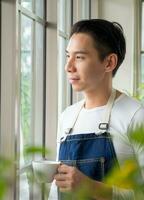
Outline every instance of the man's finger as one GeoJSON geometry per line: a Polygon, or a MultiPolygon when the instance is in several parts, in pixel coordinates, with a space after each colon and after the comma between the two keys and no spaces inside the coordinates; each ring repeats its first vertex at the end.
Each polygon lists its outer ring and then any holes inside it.
{"type": "Polygon", "coordinates": [[[70,166],[63,164],[61,164],[58,168],[58,172],[61,173],[68,173],[68,172],[70,168],[70,166]]]}

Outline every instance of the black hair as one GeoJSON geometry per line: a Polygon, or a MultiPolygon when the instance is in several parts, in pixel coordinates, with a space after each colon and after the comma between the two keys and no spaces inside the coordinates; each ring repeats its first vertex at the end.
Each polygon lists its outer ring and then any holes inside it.
{"type": "Polygon", "coordinates": [[[94,41],[94,45],[98,52],[100,59],[102,60],[111,53],[115,53],[117,55],[118,59],[117,65],[113,72],[112,71],[113,76],[115,75],[119,67],[123,61],[125,57],[126,49],[126,44],[122,26],[118,23],[116,22],[112,22],[102,19],[90,19],[88,20],[83,20],[76,22],[73,26],[71,30],[70,37],[74,34],[77,33],[84,33],[88,34],[92,37],[94,41]]]}

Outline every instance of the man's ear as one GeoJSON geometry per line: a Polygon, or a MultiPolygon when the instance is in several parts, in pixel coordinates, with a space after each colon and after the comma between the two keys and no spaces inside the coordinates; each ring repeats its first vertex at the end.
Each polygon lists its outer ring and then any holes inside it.
{"type": "Polygon", "coordinates": [[[106,58],[106,62],[105,69],[106,72],[112,72],[115,68],[117,66],[118,58],[116,54],[114,53],[109,54],[106,58]]]}

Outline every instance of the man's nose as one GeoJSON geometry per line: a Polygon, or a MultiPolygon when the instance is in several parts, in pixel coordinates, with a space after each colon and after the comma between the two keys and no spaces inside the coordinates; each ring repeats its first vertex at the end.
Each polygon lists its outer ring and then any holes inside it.
{"type": "Polygon", "coordinates": [[[65,71],[68,72],[75,72],[76,71],[75,62],[73,58],[69,58],[66,63],[65,67],[65,71]]]}

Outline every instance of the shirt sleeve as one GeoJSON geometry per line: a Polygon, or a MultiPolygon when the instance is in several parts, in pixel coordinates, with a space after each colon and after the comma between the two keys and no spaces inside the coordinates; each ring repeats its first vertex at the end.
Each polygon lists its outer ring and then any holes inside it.
{"type": "Polygon", "coordinates": [[[129,126],[129,131],[134,130],[138,127],[143,126],[144,126],[144,107],[140,107],[135,113],[132,119],[131,118],[131,122],[129,126]]]}
{"type": "Polygon", "coordinates": [[[119,188],[115,186],[113,186],[113,189],[112,200],[135,200],[135,198],[134,191],[132,190],[130,190],[119,188]]]}
{"type": "MultiPolygon", "coordinates": [[[[131,122],[129,129],[131,130],[135,130],[140,127],[143,127],[143,132],[142,130],[141,134],[144,134],[144,109],[142,106],[135,114],[131,122]]],[[[133,143],[132,145],[137,159],[139,165],[141,169],[144,169],[144,144],[133,143]]],[[[142,177],[144,181],[144,170],[142,171],[141,171],[142,173],[142,177]]]]}

